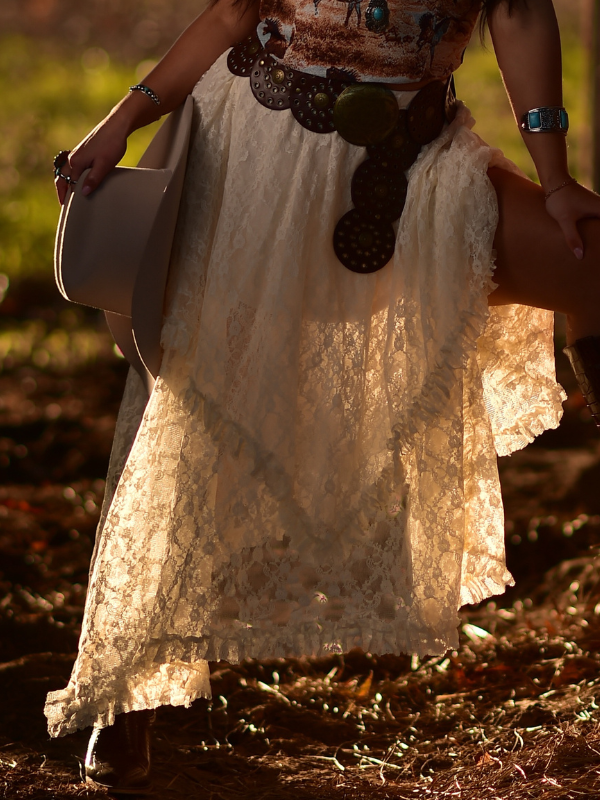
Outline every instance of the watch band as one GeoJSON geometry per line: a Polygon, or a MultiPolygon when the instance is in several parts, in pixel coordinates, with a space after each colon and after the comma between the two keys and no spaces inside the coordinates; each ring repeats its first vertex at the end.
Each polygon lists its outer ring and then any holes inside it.
{"type": "Polygon", "coordinates": [[[525,113],[522,118],[521,125],[521,129],[530,133],[553,132],[559,132],[566,135],[569,128],[569,119],[567,111],[562,107],[539,107],[531,110],[525,113]]]}

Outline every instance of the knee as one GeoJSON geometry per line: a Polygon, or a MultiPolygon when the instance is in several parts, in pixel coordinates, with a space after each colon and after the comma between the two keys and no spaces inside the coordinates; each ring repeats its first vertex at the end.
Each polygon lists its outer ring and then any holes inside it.
{"type": "Polygon", "coordinates": [[[600,220],[584,220],[578,226],[584,242],[584,257],[582,261],[575,261],[570,271],[570,277],[574,282],[578,289],[577,293],[581,307],[589,309],[600,316],[600,220]]]}
{"type": "Polygon", "coordinates": [[[582,220],[578,226],[584,242],[584,258],[582,264],[586,276],[590,283],[590,286],[600,288],[600,220],[582,220]]]}

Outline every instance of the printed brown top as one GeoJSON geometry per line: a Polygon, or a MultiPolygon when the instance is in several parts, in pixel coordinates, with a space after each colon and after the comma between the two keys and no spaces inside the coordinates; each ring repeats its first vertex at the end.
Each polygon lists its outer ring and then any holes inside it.
{"type": "Polygon", "coordinates": [[[350,73],[358,80],[397,83],[415,83],[427,78],[445,79],[461,64],[464,51],[472,35],[482,4],[481,0],[261,0],[258,34],[267,51],[293,68],[321,76],[335,76],[340,69],[350,73]]]}

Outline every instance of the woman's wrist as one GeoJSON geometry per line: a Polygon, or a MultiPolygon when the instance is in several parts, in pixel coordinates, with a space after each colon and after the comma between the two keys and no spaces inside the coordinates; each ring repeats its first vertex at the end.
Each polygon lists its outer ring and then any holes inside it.
{"type": "Polygon", "coordinates": [[[559,133],[547,133],[538,135],[532,134],[526,135],[525,142],[534,161],[541,186],[546,193],[571,178],[568,162],[565,137],[559,133]]]}
{"type": "Polygon", "coordinates": [[[568,169],[558,171],[539,176],[541,185],[546,195],[553,193],[556,189],[574,181],[568,169]]]}
{"type": "Polygon", "coordinates": [[[546,191],[545,196],[545,201],[548,201],[550,197],[564,189],[570,186],[576,185],[578,182],[576,178],[570,177],[564,180],[563,182],[558,184],[552,188],[546,191]]]}
{"type": "Polygon", "coordinates": [[[113,110],[110,115],[111,121],[126,138],[136,130],[160,119],[161,115],[161,111],[157,105],[147,96],[141,92],[129,92],[113,110]]]}

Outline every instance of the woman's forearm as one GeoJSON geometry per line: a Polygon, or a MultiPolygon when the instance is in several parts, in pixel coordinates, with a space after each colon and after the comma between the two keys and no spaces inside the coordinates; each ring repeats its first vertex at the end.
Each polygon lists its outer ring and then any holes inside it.
{"type": "MultiPolygon", "coordinates": [[[[546,106],[562,106],[562,66],[560,36],[552,0],[528,0],[527,5],[523,2],[516,3],[510,15],[506,3],[500,4],[490,18],[490,31],[503,79],[518,123],[526,112],[534,108],[546,106]]],[[[558,186],[569,177],[565,136],[560,133],[523,133],[523,137],[535,164],[542,185],[546,191],[558,186]]]]}
{"type": "Polygon", "coordinates": [[[232,0],[218,0],[196,19],[184,32],[158,64],[143,81],[157,94],[162,103],[158,106],[141,92],[134,92],[125,97],[111,112],[115,122],[123,126],[126,135],[168,113],[180,105],[201,77],[212,65],[223,52],[255,31],[258,24],[258,1],[246,6],[233,6],[232,0]]]}

